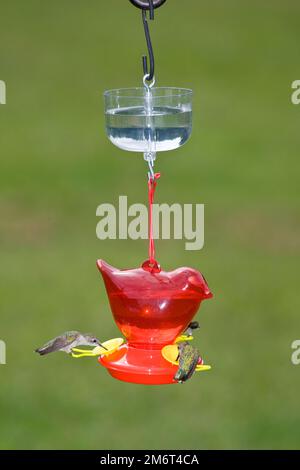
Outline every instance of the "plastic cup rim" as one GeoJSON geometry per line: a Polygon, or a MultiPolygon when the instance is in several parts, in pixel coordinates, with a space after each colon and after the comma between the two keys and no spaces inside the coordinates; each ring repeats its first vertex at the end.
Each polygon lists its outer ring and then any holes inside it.
{"type": "MultiPolygon", "coordinates": [[[[139,99],[143,98],[143,95],[125,94],[122,95],[122,93],[131,91],[133,92],[138,90],[140,91],[145,90],[145,87],[129,87],[125,88],[121,88],[113,89],[106,90],[103,94],[104,97],[114,97],[130,99],[139,99]]],[[[164,98],[188,96],[193,96],[193,90],[188,88],[170,87],[155,87],[150,90],[156,92],[159,90],[169,90],[173,92],[177,90],[177,93],[171,93],[170,95],[158,94],[154,93],[153,99],[164,98]]]]}

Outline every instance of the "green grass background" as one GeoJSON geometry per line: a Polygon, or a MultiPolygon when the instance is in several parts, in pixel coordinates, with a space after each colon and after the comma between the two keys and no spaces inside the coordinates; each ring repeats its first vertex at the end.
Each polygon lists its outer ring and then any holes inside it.
{"type": "Polygon", "coordinates": [[[201,328],[196,341],[206,361],[213,365],[212,372],[199,375],[184,386],[145,387],[115,381],[92,359],[76,361],[60,353],[43,359],[32,353],[35,347],[69,328],[95,332],[103,339],[118,336],[95,260],[100,257],[121,268],[136,267],[148,256],[145,241],[97,241],[95,208],[102,202],[116,202],[120,194],[128,195],[129,203],[146,202],[145,163],[139,154],[126,154],[109,143],[104,128],[102,93],[105,89],[141,85],[141,56],[146,49],[139,11],[126,0],[98,1],[40,0],[0,0],[0,78],[7,83],[7,106],[0,106],[0,306],[1,310],[0,337],[7,342],[7,365],[0,366],[0,447],[9,449],[194,448],[299,448],[299,403],[300,369],[290,363],[291,342],[300,337],[299,306],[299,181],[300,107],[291,105],[291,82],[299,78],[300,4],[294,0],[236,0],[190,1],[170,0],[157,12],[155,22],[150,25],[155,50],[157,85],[191,87],[195,92],[193,137],[185,147],[158,156],[157,167],[162,173],[156,201],[205,203],[205,247],[201,252],[185,251],[183,241],[158,241],[157,255],[165,270],[188,264],[203,271],[216,297],[202,305],[200,314],[201,328]]]}

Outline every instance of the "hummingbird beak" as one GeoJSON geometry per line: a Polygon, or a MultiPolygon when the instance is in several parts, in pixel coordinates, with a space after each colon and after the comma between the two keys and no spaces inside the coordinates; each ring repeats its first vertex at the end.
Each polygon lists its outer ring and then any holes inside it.
{"type": "Polygon", "coordinates": [[[108,350],[104,345],[99,342],[101,341],[98,341],[98,345],[107,351],[108,350]]]}

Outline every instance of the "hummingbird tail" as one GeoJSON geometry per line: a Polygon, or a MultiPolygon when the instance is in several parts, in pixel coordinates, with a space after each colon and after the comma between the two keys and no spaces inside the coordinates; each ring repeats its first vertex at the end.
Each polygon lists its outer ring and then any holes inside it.
{"type": "Polygon", "coordinates": [[[186,380],[187,379],[186,377],[186,373],[180,368],[179,368],[176,373],[174,377],[174,380],[182,382],[186,380]]]}
{"type": "Polygon", "coordinates": [[[52,351],[48,349],[50,348],[39,348],[34,351],[42,356],[47,354],[51,352],[52,351]]]}

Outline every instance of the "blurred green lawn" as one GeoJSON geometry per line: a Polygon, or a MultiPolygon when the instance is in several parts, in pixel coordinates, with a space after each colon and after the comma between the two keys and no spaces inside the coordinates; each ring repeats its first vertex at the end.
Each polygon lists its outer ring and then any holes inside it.
{"type": "Polygon", "coordinates": [[[123,153],[108,142],[104,132],[102,93],[107,88],[139,86],[141,79],[141,56],[146,47],[139,12],[126,1],[75,1],[2,0],[1,4],[0,53],[0,78],[7,83],[7,106],[0,106],[0,261],[0,338],[7,342],[7,366],[0,366],[0,447],[12,449],[180,448],[299,448],[299,403],[300,369],[290,364],[291,342],[300,337],[299,312],[299,250],[300,246],[299,185],[300,106],[290,104],[291,82],[299,78],[300,4],[294,0],[198,1],[169,0],[157,13],[155,22],[150,25],[155,49],[157,85],[192,87],[195,93],[193,137],[186,146],[172,153],[158,155],[157,168],[163,173],[157,194],[157,202],[205,202],[205,248],[199,252],[185,251],[183,241],[158,241],[158,257],[165,270],[188,264],[203,271],[216,297],[200,308],[201,329],[196,340],[205,360],[213,365],[213,371],[198,376],[184,386],[144,387],[115,381],[93,360],[76,361],[61,354],[42,359],[33,353],[35,346],[68,329],[91,331],[106,339],[118,335],[95,262],[98,256],[121,268],[138,266],[148,254],[144,241],[97,241],[95,208],[102,202],[115,202],[120,194],[128,195],[129,203],[146,202],[145,165],[140,155],[123,153]]]}

